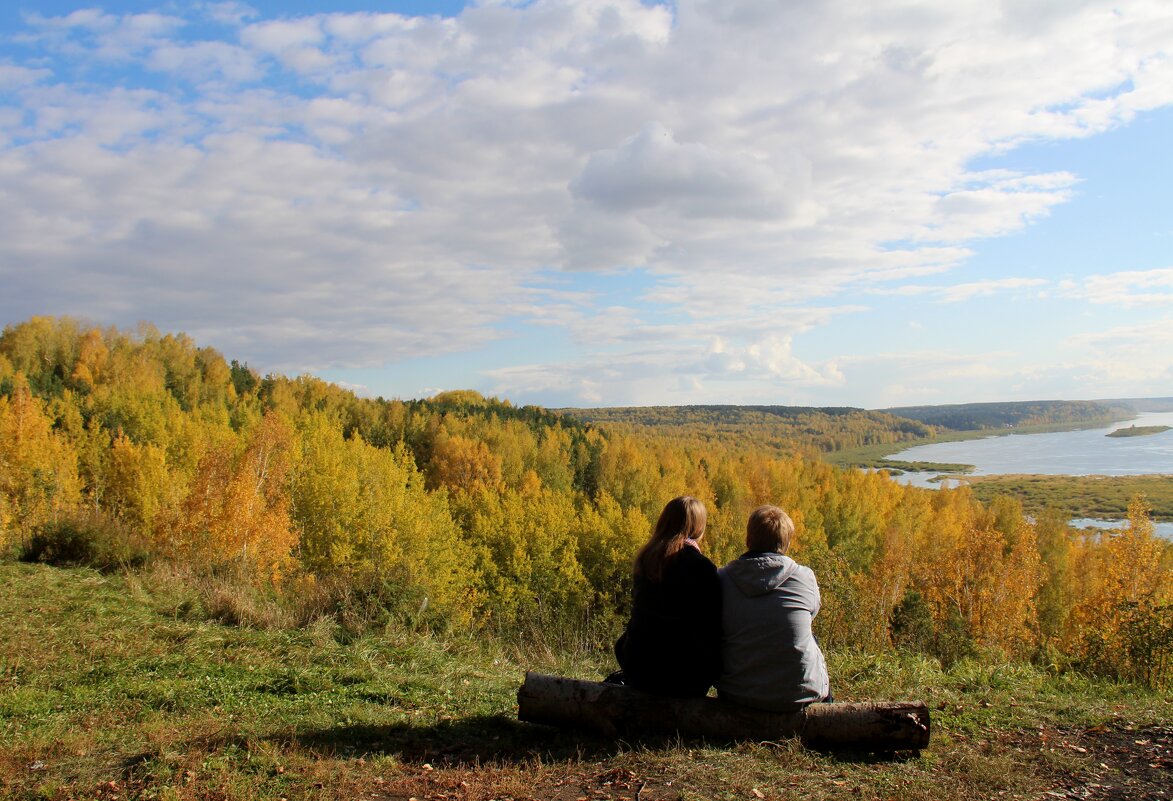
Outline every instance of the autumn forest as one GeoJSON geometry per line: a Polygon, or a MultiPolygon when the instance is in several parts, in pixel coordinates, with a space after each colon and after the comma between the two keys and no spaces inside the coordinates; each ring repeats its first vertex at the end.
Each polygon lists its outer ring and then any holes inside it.
{"type": "Polygon", "coordinates": [[[1173,682],[1173,546],[1154,535],[1144,496],[1131,500],[1128,529],[1098,536],[1071,529],[1058,510],[1028,516],[1011,496],[980,502],[966,489],[926,490],[899,485],[881,472],[833,467],[819,456],[823,451],[922,438],[930,424],[876,411],[803,409],[777,415],[770,437],[751,437],[718,421],[685,427],[613,425],[455,390],[419,401],[368,399],[311,377],[262,376],[181,334],[94,328],[66,318],[35,318],[6,328],[0,338],[0,546],[14,558],[132,570],[155,564],[242,586],[315,616],[361,609],[414,628],[480,630],[505,636],[564,637],[604,645],[618,632],[627,610],[631,559],[666,499],[682,494],[698,495],[710,511],[704,549],[720,565],[739,554],[748,511],[767,501],[785,507],[798,525],[795,557],[815,568],[824,596],[816,631],[827,648],[918,650],[948,663],[964,658],[1026,660],[1168,688],[1173,682]]]}

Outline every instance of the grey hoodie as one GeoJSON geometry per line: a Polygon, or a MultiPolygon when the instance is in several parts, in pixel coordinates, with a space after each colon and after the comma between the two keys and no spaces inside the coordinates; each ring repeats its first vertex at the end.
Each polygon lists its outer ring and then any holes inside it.
{"type": "Polygon", "coordinates": [[[824,657],[812,633],[811,624],[820,607],[820,595],[814,572],[787,556],[775,553],[749,552],[719,570],[723,607],[723,673],[716,686],[720,698],[749,706],[775,711],[789,711],[828,697],[829,683],[824,657]]]}

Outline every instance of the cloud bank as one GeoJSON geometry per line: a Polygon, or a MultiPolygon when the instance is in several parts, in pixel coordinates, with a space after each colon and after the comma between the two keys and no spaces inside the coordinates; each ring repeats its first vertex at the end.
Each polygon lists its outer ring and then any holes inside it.
{"type": "MultiPolygon", "coordinates": [[[[648,6],[632,0],[537,1],[521,6],[486,1],[452,18],[361,13],[265,19],[234,2],[131,15],[87,8],[62,16],[29,15],[0,53],[0,318],[12,322],[36,313],[73,314],[123,325],[145,318],[268,368],[291,371],[380,366],[412,358],[467,352],[506,336],[511,325],[558,331],[568,358],[486,367],[484,380],[500,393],[551,404],[768,400],[851,382],[850,361],[796,357],[793,338],[861,311],[849,293],[918,293],[908,281],[942,276],[965,262],[975,241],[1019,232],[1070,198],[1079,177],[1059,170],[1029,174],[973,167],[976,160],[1031,142],[1094,136],[1173,102],[1173,18],[1156,2],[1012,3],[799,4],[726,0],[648,6]],[[638,274],[651,282],[619,302],[578,289],[578,276],[638,274]]],[[[1076,281],[1058,292],[1139,304],[1168,299],[1168,270],[1076,281]]],[[[939,285],[928,294],[944,303],[1044,285],[1037,275],[939,285]]]]}

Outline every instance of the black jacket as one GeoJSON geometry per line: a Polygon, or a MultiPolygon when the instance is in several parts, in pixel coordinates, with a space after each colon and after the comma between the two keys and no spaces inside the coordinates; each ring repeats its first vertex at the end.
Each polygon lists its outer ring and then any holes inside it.
{"type": "Polygon", "coordinates": [[[640,576],[635,577],[631,618],[624,633],[615,645],[615,653],[627,684],[656,694],[683,697],[705,695],[721,674],[721,590],[715,565],[694,547],[683,547],[665,564],[662,581],[657,583],[640,576]]]}

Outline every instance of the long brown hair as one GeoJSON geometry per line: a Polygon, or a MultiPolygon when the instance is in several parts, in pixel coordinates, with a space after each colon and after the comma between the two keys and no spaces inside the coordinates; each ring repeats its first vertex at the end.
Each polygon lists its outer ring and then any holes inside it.
{"type": "Polygon", "coordinates": [[[665,564],[686,545],[688,539],[697,540],[703,535],[707,521],[707,512],[702,502],[693,496],[680,496],[669,501],[664,508],[653,530],[651,538],[638,552],[634,565],[634,574],[655,582],[661,581],[665,564]]]}

